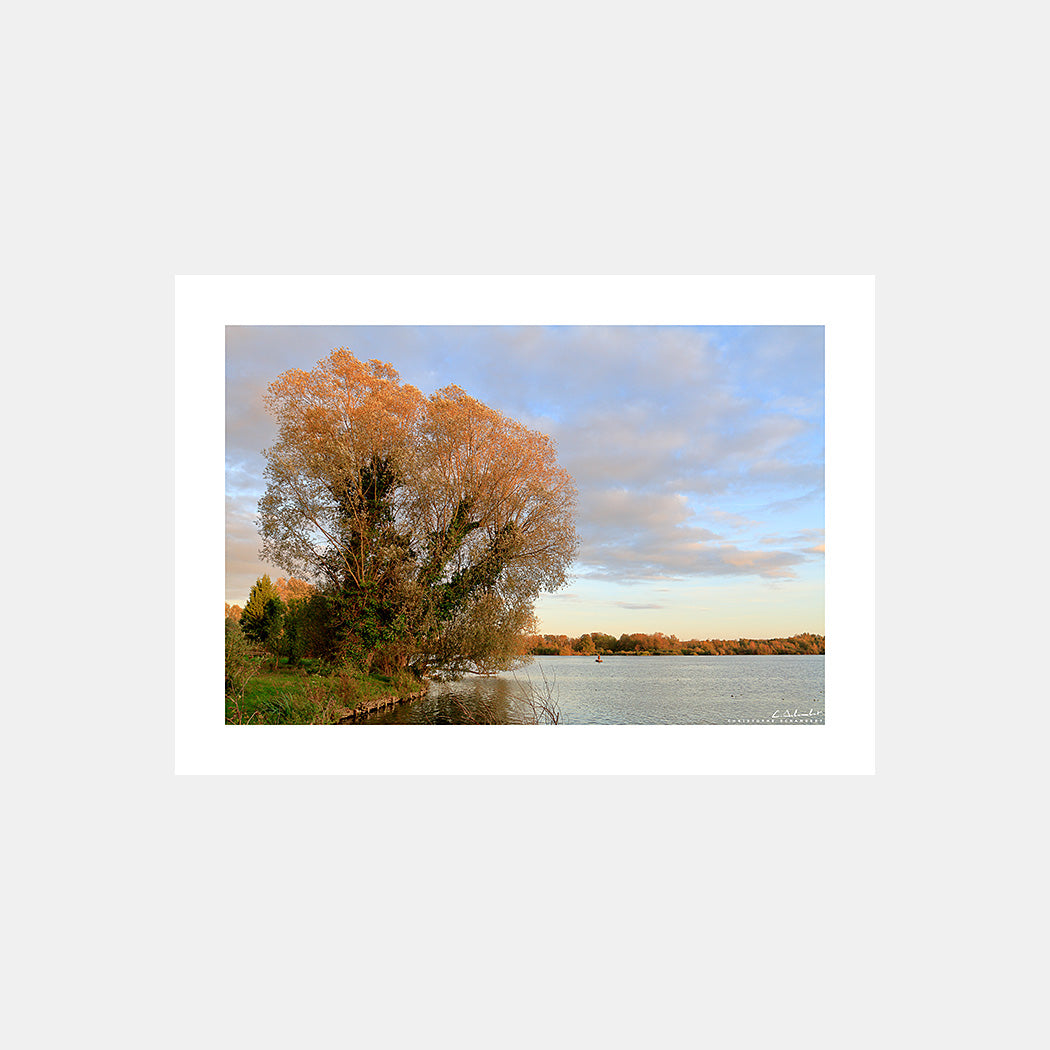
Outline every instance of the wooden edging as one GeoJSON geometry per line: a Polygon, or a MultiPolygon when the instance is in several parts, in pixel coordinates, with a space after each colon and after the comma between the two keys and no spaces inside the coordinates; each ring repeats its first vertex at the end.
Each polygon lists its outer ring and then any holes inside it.
{"type": "Polygon", "coordinates": [[[389,694],[362,702],[345,717],[339,720],[337,724],[348,724],[381,711],[393,708],[398,704],[425,697],[429,689],[425,686],[423,689],[406,695],[389,694]]]}

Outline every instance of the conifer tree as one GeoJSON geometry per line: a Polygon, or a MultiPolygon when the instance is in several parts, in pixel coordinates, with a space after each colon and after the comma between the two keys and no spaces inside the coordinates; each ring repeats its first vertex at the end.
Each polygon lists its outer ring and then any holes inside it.
{"type": "Polygon", "coordinates": [[[268,575],[264,575],[258,579],[253,587],[241,616],[241,628],[244,635],[268,650],[275,657],[275,670],[279,659],[279,647],[283,624],[284,606],[268,575]]]}

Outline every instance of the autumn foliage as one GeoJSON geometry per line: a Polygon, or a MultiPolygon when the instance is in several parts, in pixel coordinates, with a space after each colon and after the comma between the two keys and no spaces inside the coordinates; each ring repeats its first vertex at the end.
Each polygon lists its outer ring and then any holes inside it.
{"type": "Polygon", "coordinates": [[[618,637],[600,632],[595,632],[577,637],[562,635],[532,635],[524,640],[526,651],[532,655],[593,655],[597,654],[658,655],[822,655],[826,652],[824,635],[805,633],[785,638],[761,639],[734,639],[680,640],[674,635],[666,635],[661,632],[624,634],[618,637]]]}
{"type": "Polygon", "coordinates": [[[279,428],[278,440],[267,452],[267,489],[259,505],[263,558],[292,575],[298,591],[280,595],[286,605],[297,604],[306,643],[333,661],[353,658],[366,669],[503,669],[523,654],[522,636],[535,629],[533,603],[538,593],[562,587],[577,544],[574,519],[576,488],[571,476],[558,466],[552,442],[450,385],[428,397],[401,381],[393,367],[376,360],[364,362],[340,348],[310,372],[292,369],[270,385],[265,401],[279,428]]]}

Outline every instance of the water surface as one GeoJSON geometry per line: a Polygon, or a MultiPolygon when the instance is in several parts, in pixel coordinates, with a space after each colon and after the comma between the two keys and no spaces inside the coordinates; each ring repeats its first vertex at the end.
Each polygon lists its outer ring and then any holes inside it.
{"type": "Polygon", "coordinates": [[[600,664],[590,656],[538,657],[518,671],[491,677],[470,675],[456,683],[431,682],[427,696],[366,721],[375,724],[406,723],[461,724],[475,722],[514,722],[522,719],[522,700],[531,689],[542,697],[549,692],[560,711],[559,724],[751,724],[808,725],[824,723],[824,656],[605,656],[600,664]]]}

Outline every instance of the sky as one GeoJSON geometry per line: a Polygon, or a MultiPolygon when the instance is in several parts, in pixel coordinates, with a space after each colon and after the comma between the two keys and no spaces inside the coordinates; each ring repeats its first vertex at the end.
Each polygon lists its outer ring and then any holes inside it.
{"type": "Polygon", "coordinates": [[[259,561],[255,515],[265,487],[263,451],[277,436],[263,405],[264,390],[280,373],[292,368],[310,370],[336,347],[346,347],[361,360],[380,359],[426,395],[450,384],[554,440],[560,464],[574,476],[578,488],[577,529],[581,544],[567,586],[536,601],[540,632],[573,636],[596,631],[612,634],[662,632],[682,639],[784,637],[804,632],[824,634],[824,332],[823,326],[687,327],[257,326],[226,328],[226,602],[242,606],[259,575],[288,576],[286,571],[259,561]]]}

